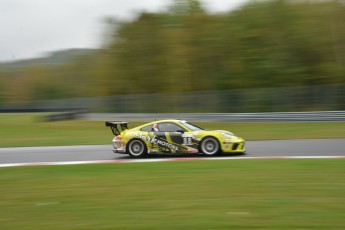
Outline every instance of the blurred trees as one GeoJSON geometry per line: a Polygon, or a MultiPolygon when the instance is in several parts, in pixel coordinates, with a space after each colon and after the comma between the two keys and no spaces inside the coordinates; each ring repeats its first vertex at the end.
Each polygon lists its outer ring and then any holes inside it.
{"type": "Polygon", "coordinates": [[[167,12],[155,13],[142,13],[133,21],[127,22],[108,20],[109,32],[107,42],[99,52],[78,59],[68,64],[55,66],[39,66],[8,72],[2,72],[0,82],[6,88],[5,99],[12,100],[16,98],[28,100],[62,98],[84,96],[99,96],[121,94],[136,94],[158,92],[181,92],[228,89],[291,86],[338,84],[345,84],[345,5],[343,1],[337,0],[330,1],[282,0],[250,1],[239,9],[223,14],[208,14],[197,0],[176,0],[167,12]]]}

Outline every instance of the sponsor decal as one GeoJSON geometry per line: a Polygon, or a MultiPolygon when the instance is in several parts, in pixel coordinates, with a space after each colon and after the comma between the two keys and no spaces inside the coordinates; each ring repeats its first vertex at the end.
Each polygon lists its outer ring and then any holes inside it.
{"type": "Polygon", "coordinates": [[[179,147],[166,141],[166,140],[158,138],[155,134],[153,137],[151,137],[147,135],[143,135],[143,133],[141,132],[136,132],[135,134],[134,132],[134,137],[138,137],[144,141],[147,141],[151,143],[151,144],[155,144],[161,147],[164,147],[169,148],[169,149],[178,151],[179,147]]]}

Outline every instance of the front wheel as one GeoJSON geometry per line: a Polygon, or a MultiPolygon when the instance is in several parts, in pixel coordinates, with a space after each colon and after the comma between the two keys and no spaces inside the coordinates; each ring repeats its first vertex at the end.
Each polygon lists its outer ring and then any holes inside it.
{"type": "Polygon", "coordinates": [[[206,154],[204,155],[212,156],[218,154],[220,150],[220,146],[218,140],[213,137],[207,137],[202,140],[200,148],[202,153],[206,154]]]}
{"type": "Polygon", "coordinates": [[[141,158],[145,156],[146,156],[147,152],[147,148],[144,142],[140,140],[136,139],[132,140],[127,144],[127,153],[133,158],[141,158]]]}

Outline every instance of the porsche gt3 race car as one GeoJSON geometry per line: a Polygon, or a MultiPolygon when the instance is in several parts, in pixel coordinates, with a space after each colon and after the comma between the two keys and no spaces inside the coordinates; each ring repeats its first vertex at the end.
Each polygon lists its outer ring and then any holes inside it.
{"type": "Polygon", "coordinates": [[[110,127],[115,136],[112,142],[114,153],[121,153],[128,154],[134,158],[140,158],[152,153],[183,154],[201,153],[210,156],[220,153],[245,153],[245,140],[228,131],[220,130],[205,130],[183,120],[162,120],[152,122],[130,129],[128,127],[129,122],[123,122],[107,121],[106,126],[110,127]]]}

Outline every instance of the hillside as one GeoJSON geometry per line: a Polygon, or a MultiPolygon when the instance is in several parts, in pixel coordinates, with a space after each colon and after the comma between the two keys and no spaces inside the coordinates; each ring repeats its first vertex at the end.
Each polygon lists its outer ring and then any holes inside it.
{"type": "Polygon", "coordinates": [[[63,50],[51,52],[46,55],[46,56],[38,58],[36,58],[21,60],[11,62],[1,63],[0,61],[0,69],[6,70],[10,70],[19,69],[25,68],[38,65],[57,65],[66,64],[79,57],[92,54],[98,51],[97,49],[66,49],[68,50],[63,50]]]}

